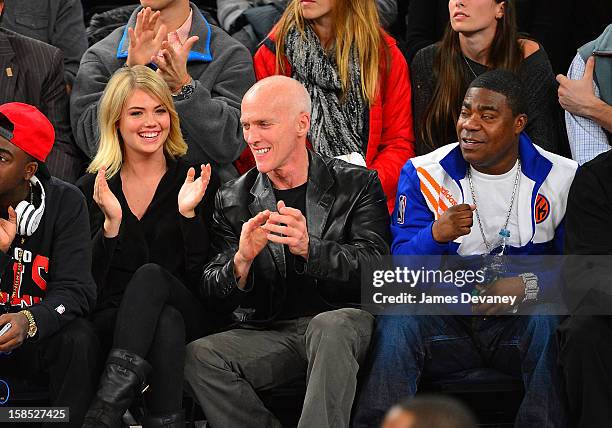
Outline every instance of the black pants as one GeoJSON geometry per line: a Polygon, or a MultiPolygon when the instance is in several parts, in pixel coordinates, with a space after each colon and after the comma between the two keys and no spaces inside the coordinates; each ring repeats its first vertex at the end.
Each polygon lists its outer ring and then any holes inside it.
{"type": "Polygon", "coordinates": [[[147,360],[154,367],[148,379],[149,387],[145,395],[146,411],[151,414],[164,414],[179,411],[182,407],[185,349],[186,343],[211,333],[214,329],[213,322],[206,317],[204,308],[192,292],[175,277],[157,264],[146,264],[137,270],[125,290],[119,309],[107,309],[94,315],[93,320],[101,334],[102,340],[114,323],[113,348],[124,349],[135,353],[147,360]]]}
{"type": "Polygon", "coordinates": [[[570,426],[578,428],[586,428],[610,426],[612,419],[612,317],[606,316],[572,316],[563,322],[559,328],[560,350],[560,363],[562,368],[566,386],[568,405],[571,419],[570,426]]]}
{"type": "MultiPolygon", "coordinates": [[[[17,377],[31,379],[49,373],[50,406],[70,407],[70,427],[81,427],[84,415],[94,394],[98,379],[96,378],[99,347],[98,340],[91,324],[88,320],[79,317],[52,335],[39,341],[26,340],[22,346],[14,350],[11,354],[0,356],[0,376],[12,378],[17,377]]],[[[48,425],[57,427],[58,423],[48,425]]]]}

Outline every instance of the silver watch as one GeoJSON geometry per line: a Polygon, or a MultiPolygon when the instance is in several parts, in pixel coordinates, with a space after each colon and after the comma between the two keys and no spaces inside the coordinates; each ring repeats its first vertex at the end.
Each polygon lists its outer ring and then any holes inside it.
{"type": "Polygon", "coordinates": [[[525,298],[523,299],[523,303],[527,301],[533,301],[537,300],[538,295],[539,291],[538,277],[533,273],[523,273],[518,275],[522,280],[525,285],[525,298]]]}
{"type": "Polygon", "coordinates": [[[194,91],[194,87],[195,85],[193,79],[191,79],[188,83],[182,86],[180,90],[176,93],[171,94],[174,101],[176,101],[185,100],[190,98],[194,91]]]}
{"type": "Polygon", "coordinates": [[[518,275],[522,280],[524,284],[525,288],[525,296],[522,301],[516,304],[513,308],[511,312],[513,313],[517,313],[519,308],[523,303],[537,301],[539,290],[538,278],[536,274],[532,273],[522,273],[518,275]]]}

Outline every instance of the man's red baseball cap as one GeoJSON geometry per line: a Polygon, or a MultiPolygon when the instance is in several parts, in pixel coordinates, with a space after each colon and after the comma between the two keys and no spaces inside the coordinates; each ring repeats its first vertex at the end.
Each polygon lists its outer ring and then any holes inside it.
{"type": "Polygon", "coordinates": [[[25,152],[41,162],[45,161],[53,146],[55,135],[53,126],[44,114],[43,114],[35,107],[28,104],[17,102],[12,102],[0,105],[0,135],[25,152]]]}

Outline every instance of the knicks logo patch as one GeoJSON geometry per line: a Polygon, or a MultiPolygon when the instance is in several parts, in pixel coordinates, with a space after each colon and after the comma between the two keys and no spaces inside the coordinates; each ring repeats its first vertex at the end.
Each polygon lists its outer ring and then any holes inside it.
{"type": "Polygon", "coordinates": [[[540,224],[548,218],[550,211],[550,204],[546,197],[545,198],[542,194],[538,194],[536,198],[534,214],[536,224],[540,224]]]}
{"type": "Polygon", "coordinates": [[[406,196],[404,195],[400,195],[399,198],[397,221],[398,224],[404,224],[405,216],[406,200],[406,196]]]}

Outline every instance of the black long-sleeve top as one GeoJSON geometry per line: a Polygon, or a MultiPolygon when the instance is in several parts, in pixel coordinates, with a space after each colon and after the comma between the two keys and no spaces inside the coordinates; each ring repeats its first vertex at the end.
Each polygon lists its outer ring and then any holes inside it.
{"type": "Polygon", "coordinates": [[[189,165],[182,161],[168,160],[168,169],[158,185],[152,200],[143,217],[139,220],[130,210],[122,189],[121,178],[119,172],[108,181],[109,187],[119,201],[122,208],[122,221],[118,236],[113,238],[105,238],[103,234],[104,215],[93,199],[93,190],[96,174],[89,174],[81,178],[77,184],[84,194],[89,208],[93,250],[92,272],[98,288],[97,310],[109,307],[118,307],[127,284],[138,268],[147,263],[155,263],[165,268],[195,292],[208,256],[209,236],[205,224],[213,204],[212,200],[217,184],[212,178],[206,194],[196,211],[197,215],[191,219],[183,217],[178,211],[178,194],[186,176],[189,165]]]}
{"type": "MultiPolygon", "coordinates": [[[[16,235],[7,253],[0,251],[0,314],[6,312],[16,312],[26,308],[31,312],[37,324],[38,334],[34,337],[38,340],[51,336],[76,318],[87,316],[93,308],[95,300],[95,287],[90,270],[91,252],[87,237],[89,230],[84,198],[74,186],[38,172],[37,176],[45,190],[45,208],[39,225],[31,236],[16,235]]],[[[34,200],[35,207],[40,207],[42,196],[36,185],[34,200]]]]}
{"type": "MultiPolygon", "coordinates": [[[[545,51],[541,46],[538,51],[529,56],[522,61],[518,73],[523,85],[524,93],[527,98],[527,111],[528,121],[525,131],[538,146],[555,153],[563,155],[569,154],[567,139],[562,110],[558,103],[557,84],[545,51]]],[[[413,93],[413,106],[416,143],[415,142],[416,155],[423,155],[435,149],[426,145],[421,135],[421,129],[424,123],[424,114],[428,105],[432,100],[437,80],[437,76],[433,69],[434,58],[438,48],[437,43],[420,50],[415,57],[412,63],[411,74],[413,93]]],[[[466,58],[460,61],[464,69],[464,85],[466,89],[475,76],[488,71],[487,67],[466,58]]],[[[436,148],[456,141],[455,124],[450,117],[446,126],[451,139],[444,141],[434,135],[434,141],[436,148]]],[[[457,115],[462,107],[457,105],[457,115]]]]}

